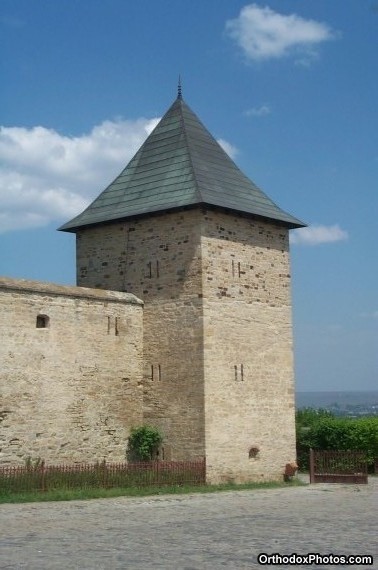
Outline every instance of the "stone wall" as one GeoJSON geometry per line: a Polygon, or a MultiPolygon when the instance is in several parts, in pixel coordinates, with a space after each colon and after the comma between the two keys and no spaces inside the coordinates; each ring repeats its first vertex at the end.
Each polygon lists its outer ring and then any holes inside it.
{"type": "Polygon", "coordinates": [[[282,478],[286,463],[295,460],[295,430],[290,285],[288,230],[279,225],[209,210],[203,217],[201,247],[202,251],[204,314],[205,423],[208,476],[212,481],[239,481],[277,479],[282,478]]]}
{"type": "Polygon", "coordinates": [[[200,248],[200,214],[197,210],[161,214],[122,223],[115,223],[80,231],[77,236],[78,285],[108,287],[133,293],[144,300],[144,421],[160,428],[165,436],[162,454],[165,459],[177,460],[201,457],[205,455],[204,426],[203,344],[201,255],[200,248]]]}
{"type": "Polygon", "coordinates": [[[142,422],[142,302],[128,294],[1,278],[0,283],[0,328],[1,332],[0,355],[1,364],[0,379],[0,464],[23,464],[27,457],[44,459],[49,463],[93,462],[97,460],[124,461],[129,428],[142,422]]]}
{"type": "Polygon", "coordinates": [[[144,420],[161,428],[165,438],[164,458],[169,459],[189,459],[207,454],[208,481],[231,480],[238,481],[282,478],[285,464],[295,459],[294,403],[288,230],[279,225],[219,211],[197,209],[161,214],[135,220],[85,229],[79,232],[77,242],[78,283],[83,286],[111,288],[130,292],[144,299],[144,420]],[[250,457],[251,448],[258,448],[258,453],[250,457]]]}

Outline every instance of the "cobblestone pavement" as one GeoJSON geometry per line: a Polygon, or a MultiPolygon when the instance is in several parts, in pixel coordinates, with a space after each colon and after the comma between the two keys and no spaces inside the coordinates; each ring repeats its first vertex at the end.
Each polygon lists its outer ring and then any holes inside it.
{"type": "MultiPolygon", "coordinates": [[[[319,485],[278,489],[226,492],[214,494],[135,498],[120,498],[83,501],[0,505],[0,569],[158,569],[207,570],[264,568],[257,563],[257,553],[305,554],[312,552],[342,554],[373,554],[375,559],[373,566],[363,565],[358,568],[378,568],[378,498],[378,478],[371,478],[368,485],[319,485]]],[[[336,568],[336,566],[319,565],[315,568],[336,568]]],[[[288,568],[282,564],[275,568],[288,568]]]]}

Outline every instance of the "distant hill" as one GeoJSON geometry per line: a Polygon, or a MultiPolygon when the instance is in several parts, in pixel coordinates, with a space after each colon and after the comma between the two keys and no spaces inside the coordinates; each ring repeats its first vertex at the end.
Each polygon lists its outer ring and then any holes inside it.
{"type": "Polygon", "coordinates": [[[300,391],[296,393],[296,407],[301,408],[308,407],[329,409],[336,412],[340,410],[341,412],[345,411],[354,412],[358,415],[366,415],[367,413],[378,414],[378,391],[348,391],[316,392],[302,392],[300,391]]]}

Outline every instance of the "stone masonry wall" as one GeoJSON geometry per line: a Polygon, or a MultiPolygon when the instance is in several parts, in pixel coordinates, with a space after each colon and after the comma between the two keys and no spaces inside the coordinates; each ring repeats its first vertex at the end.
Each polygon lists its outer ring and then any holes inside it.
{"type": "Polygon", "coordinates": [[[286,463],[295,460],[294,400],[288,230],[279,225],[214,210],[197,209],[161,214],[135,220],[82,230],[78,235],[78,283],[85,286],[104,287],[131,292],[144,300],[144,421],[161,428],[165,437],[163,455],[165,459],[189,459],[207,454],[208,481],[232,480],[237,481],[282,478],[286,463]]]}
{"type": "Polygon", "coordinates": [[[0,464],[23,464],[28,457],[44,459],[48,463],[92,462],[97,460],[124,461],[130,426],[142,423],[142,303],[132,295],[2,278],[0,282],[0,328],[1,332],[0,355],[0,464]]]}
{"type": "Polygon", "coordinates": [[[200,254],[200,214],[198,210],[166,213],[135,220],[82,230],[77,237],[77,251],[78,285],[108,288],[127,291],[136,295],[144,300],[144,421],[161,429],[164,436],[162,455],[165,459],[179,460],[200,457],[205,455],[204,430],[203,340],[201,263],[200,254]]]}
{"type": "Polygon", "coordinates": [[[253,480],[281,479],[286,463],[295,460],[294,398],[288,230],[278,225],[214,211],[204,212],[201,243],[203,275],[204,321],[206,451],[209,480],[213,482],[228,480],[239,482],[253,480]]]}

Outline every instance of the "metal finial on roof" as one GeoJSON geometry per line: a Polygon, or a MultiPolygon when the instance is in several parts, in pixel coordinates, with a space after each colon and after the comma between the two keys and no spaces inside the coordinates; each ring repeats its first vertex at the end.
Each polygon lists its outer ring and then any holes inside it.
{"type": "Polygon", "coordinates": [[[181,77],[179,74],[178,85],[178,94],[177,98],[180,99],[182,99],[182,90],[181,81],[181,77]]]}

